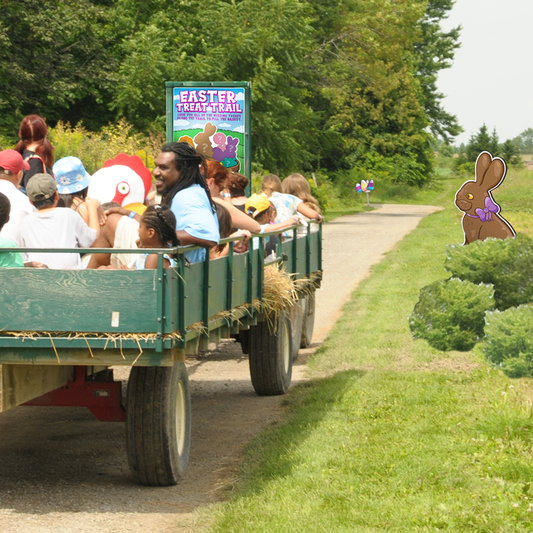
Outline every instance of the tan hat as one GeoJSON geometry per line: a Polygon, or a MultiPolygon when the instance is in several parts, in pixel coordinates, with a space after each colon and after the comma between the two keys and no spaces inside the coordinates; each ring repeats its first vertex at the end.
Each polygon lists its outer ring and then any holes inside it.
{"type": "Polygon", "coordinates": [[[262,195],[254,194],[248,198],[245,204],[245,212],[250,215],[255,219],[258,215],[267,210],[271,205],[269,199],[262,195]]]}
{"type": "Polygon", "coordinates": [[[30,178],[26,186],[26,192],[29,198],[32,202],[46,200],[54,196],[57,189],[57,182],[50,174],[39,173],[30,178]]]}

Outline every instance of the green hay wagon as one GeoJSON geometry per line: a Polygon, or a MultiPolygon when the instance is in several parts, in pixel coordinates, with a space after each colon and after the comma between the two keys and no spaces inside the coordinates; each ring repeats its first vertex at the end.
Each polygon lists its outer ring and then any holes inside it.
{"type": "MultiPolygon", "coordinates": [[[[170,250],[152,250],[160,256],[156,270],[57,270],[22,268],[0,269],[0,412],[21,405],[87,406],[98,420],[126,421],[128,459],[135,481],[145,485],[175,485],[186,470],[190,447],[191,423],[190,395],[185,360],[186,354],[194,353],[223,338],[235,337],[249,356],[251,379],[256,392],[261,395],[284,394],[290,385],[293,360],[301,343],[310,344],[314,317],[314,290],[319,286],[321,275],[321,225],[318,230],[297,239],[296,227],[292,228],[293,238],[278,245],[277,256],[269,258],[268,263],[279,263],[296,278],[309,280],[299,303],[270,318],[262,306],[265,263],[262,238],[259,248],[243,254],[233,254],[233,242],[229,256],[216,260],[187,265],[183,253],[192,247],[178,248],[179,260],[177,269],[164,269],[162,255],[170,250]],[[126,407],[122,406],[121,382],[114,381],[111,366],[132,366],[127,392],[126,407]]],[[[106,253],[110,250],[74,250],[106,253]]],[[[121,253],[139,253],[123,249],[121,253]]]]}

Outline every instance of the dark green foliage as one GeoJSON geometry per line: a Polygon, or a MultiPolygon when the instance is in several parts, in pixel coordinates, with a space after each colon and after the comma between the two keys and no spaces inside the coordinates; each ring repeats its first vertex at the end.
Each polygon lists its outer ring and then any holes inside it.
{"type": "Polygon", "coordinates": [[[85,128],[96,129],[122,117],[143,133],[165,129],[165,81],[252,81],[252,146],[254,166],[281,174],[295,171],[342,170],[357,167],[393,182],[425,185],[433,173],[432,133],[448,138],[460,132],[455,118],[442,109],[436,83],[438,71],[449,66],[458,42],[458,29],[442,32],[439,25],[453,5],[451,0],[384,3],[380,0],[251,0],[228,1],[152,0],[0,0],[0,136],[14,137],[23,114],[41,113],[53,127],[58,120],[75,124],[83,118],[85,128]]]}
{"type": "Polygon", "coordinates": [[[426,339],[431,346],[440,350],[452,350],[469,351],[483,337],[484,319],[485,312],[494,307],[493,290],[490,285],[478,285],[455,278],[447,280],[440,280],[421,289],[419,299],[412,313],[409,317],[409,323],[413,337],[426,339]]]}
{"type": "Polygon", "coordinates": [[[526,303],[533,302],[533,240],[522,234],[504,240],[496,239],[488,239],[484,241],[476,241],[468,246],[448,245],[446,252],[445,268],[455,277],[477,284],[481,283],[492,284],[494,288],[495,308],[502,310],[526,303]]]}
{"type": "Polygon", "coordinates": [[[513,140],[507,140],[501,144],[500,149],[500,156],[505,160],[507,164],[521,164],[522,161],[518,155],[519,149],[513,140]]]}
{"type": "Polygon", "coordinates": [[[110,36],[107,27],[111,11],[100,3],[87,0],[66,1],[52,0],[20,0],[14,1],[0,0],[0,117],[0,128],[11,137],[15,137],[22,115],[37,113],[45,116],[50,123],[60,120],[76,123],[83,118],[91,126],[99,127],[112,118],[108,105],[115,79],[114,73],[118,62],[110,47],[110,36]]]}
{"type": "MultiPolygon", "coordinates": [[[[459,170],[463,171],[469,174],[474,174],[476,160],[480,153],[484,151],[488,151],[495,157],[500,157],[504,159],[507,164],[516,164],[520,163],[520,158],[516,155],[520,152],[521,142],[518,137],[514,140],[507,140],[503,143],[499,143],[499,137],[495,128],[490,135],[487,127],[484,123],[477,134],[472,135],[467,145],[461,144],[459,151],[459,157],[455,159],[455,167],[459,170]]],[[[526,135],[528,130],[522,135],[526,135]]]]}
{"type": "Polygon", "coordinates": [[[487,362],[503,371],[510,378],[533,377],[533,308],[527,304],[501,312],[497,311],[491,313],[487,313],[485,330],[487,337],[483,352],[487,362]]]}

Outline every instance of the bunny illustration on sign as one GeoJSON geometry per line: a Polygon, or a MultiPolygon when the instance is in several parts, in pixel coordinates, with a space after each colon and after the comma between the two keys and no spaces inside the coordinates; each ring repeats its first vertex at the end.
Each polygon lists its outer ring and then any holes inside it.
{"type": "Polygon", "coordinates": [[[207,122],[204,127],[204,131],[199,133],[194,137],[194,141],[197,145],[196,148],[197,152],[205,156],[209,157],[213,157],[213,151],[211,142],[210,137],[217,131],[217,127],[209,122],[207,122]]]}
{"type": "Polygon", "coordinates": [[[217,147],[219,149],[223,152],[225,151],[226,145],[226,136],[223,132],[218,132],[213,136],[213,140],[217,147]]]}
{"type": "Polygon", "coordinates": [[[503,239],[516,236],[515,231],[511,226],[500,214],[500,206],[494,202],[491,191],[496,188],[503,182],[507,170],[505,161],[498,157],[494,158],[491,153],[485,151],[480,153],[476,161],[475,170],[475,181],[466,181],[456,194],[455,203],[458,208],[464,212],[462,223],[465,239],[464,245],[469,244],[477,240],[484,240],[490,237],[503,239]]]}
{"type": "MultiPolygon", "coordinates": [[[[217,145],[213,150],[213,158],[218,161],[222,163],[225,159],[232,160],[236,159],[237,146],[239,143],[239,139],[229,136],[224,138],[224,146],[217,145]]],[[[217,142],[216,136],[220,134],[218,132],[213,139],[217,142]]]]}
{"type": "Polygon", "coordinates": [[[187,136],[181,136],[178,140],[178,142],[186,142],[194,148],[195,148],[195,145],[193,139],[189,136],[185,135],[187,136]]]}

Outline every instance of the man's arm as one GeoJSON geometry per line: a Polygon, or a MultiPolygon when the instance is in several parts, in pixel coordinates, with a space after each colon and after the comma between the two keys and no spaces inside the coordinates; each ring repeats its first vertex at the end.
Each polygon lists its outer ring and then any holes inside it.
{"type": "Polygon", "coordinates": [[[209,241],[195,237],[191,235],[184,230],[177,230],[176,234],[182,246],[189,245],[195,245],[210,248],[217,245],[217,241],[209,241]]]}

